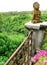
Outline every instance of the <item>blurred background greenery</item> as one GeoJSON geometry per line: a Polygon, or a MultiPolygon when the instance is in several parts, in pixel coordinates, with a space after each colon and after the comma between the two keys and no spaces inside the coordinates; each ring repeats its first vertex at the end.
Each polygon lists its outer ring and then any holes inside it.
{"type": "MultiPolygon", "coordinates": [[[[4,65],[4,64],[6,61],[17,48],[22,42],[24,40],[28,33],[28,31],[24,26],[25,23],[30,21],[32,18],[32,12],[30,11],[25,11],[21,12],[1,12],[0,15],[0,65],[4,65]]],[[[41,18],[43,21],[47,21],[47,11],[42,11],[42,15],[41,18]]],[[[47,48],[46,44],[42,47],[47,48]]],[[[46,40],[47,38],[47,37],[45,38],[46,40]]]]}

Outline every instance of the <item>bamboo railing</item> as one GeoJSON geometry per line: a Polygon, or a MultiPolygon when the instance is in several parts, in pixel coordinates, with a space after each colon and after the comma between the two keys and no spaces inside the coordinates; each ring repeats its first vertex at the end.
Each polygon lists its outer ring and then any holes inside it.
{"type": "Polygon", "coordinates": [[[11,56],[4,65],[31,65],[31,56],[32,52],[31,54],[32,41],[32,31],[30,31],[27,37],[23,42],[17,49],[11,56]]]}

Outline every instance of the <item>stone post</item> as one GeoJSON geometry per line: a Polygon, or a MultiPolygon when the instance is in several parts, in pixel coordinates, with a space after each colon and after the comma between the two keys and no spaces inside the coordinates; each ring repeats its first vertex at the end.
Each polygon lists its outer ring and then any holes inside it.
{"type": "Polygon", "coordinates": [[[26,22],[25,26],[29,31],[33,30],[32,39],[32,55],[33,57],[35,53],[39,52],[40,48],[42,44],[42,41],[44,36],[44,32],[47,27],[47,22],[37,23],[33,24],[32,22],[31,24],[31,21],[27,23],[26,22]]]}

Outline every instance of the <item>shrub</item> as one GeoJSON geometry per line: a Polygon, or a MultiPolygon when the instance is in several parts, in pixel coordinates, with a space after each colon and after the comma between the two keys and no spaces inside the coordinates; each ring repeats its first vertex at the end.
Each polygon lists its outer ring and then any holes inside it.
{"type": "Polygon", "coordinates": [[[43,49],[47,51],[47,43],[44,43],[43,48],[43,49]]]}
{"type": "Polygon", "coordinates": [[[8,49],[9,44],[11,41],[8,37],[8,36],[1,33],[0,34],[0,55],[4,55],[4,51],[5,53],[8,49]]]}
{"type": "Polygon", "coordinates": [[[8,57],[4,56],[0,56],[0,65],[5,65],[3,64],[7,61],[5,60],[8,60],[8,57]]]}

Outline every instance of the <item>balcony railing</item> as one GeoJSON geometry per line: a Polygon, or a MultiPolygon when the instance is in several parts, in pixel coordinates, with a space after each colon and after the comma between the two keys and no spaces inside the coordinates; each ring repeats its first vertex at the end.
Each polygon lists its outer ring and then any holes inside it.
{"type": "Polygon", "coordinates": [[[23,42],[17,49],[11,56],[4,65],[31,65],[31,58],[32,52],[31,54],[32,41],[32,31],[30,31],[27,37],[23,42]]]}

